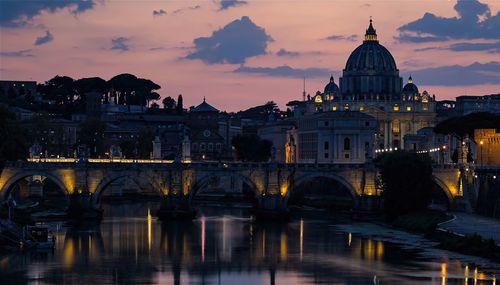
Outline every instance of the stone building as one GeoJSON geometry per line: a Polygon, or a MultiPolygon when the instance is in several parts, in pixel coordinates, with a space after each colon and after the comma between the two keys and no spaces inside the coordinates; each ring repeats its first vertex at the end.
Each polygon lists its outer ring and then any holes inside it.
{"type": "Polygon", "coordinates": [[[189,137],[191,144],[191,158],[194,160],[217,160],[222,159],[228,146],[225,145],[226,140],[219,133],[219,110],[208,104],[204,98],[203,102],[197,106],[190,109],[188,116],[189,137]]]}
{"type": "Polygon", "coordinates": [[[365,163],[373,158],[374,150],[375,135],[377,128],[375,118],[371,116],[358,111],[352,111],[348,112],[325,112],[308,115],[302,117],[297,120],[297,128],[288,131],[286,147],[286,162],[291,163],[339,163],[350,164],[365,163]]]}
{"type": "Polygon", "coordinates": [[[481,166],[486,165],[500,165],[500,129],[475,129],[474,132],[474,138],[476,145],[476,158],[477,164],[481,166]]]}

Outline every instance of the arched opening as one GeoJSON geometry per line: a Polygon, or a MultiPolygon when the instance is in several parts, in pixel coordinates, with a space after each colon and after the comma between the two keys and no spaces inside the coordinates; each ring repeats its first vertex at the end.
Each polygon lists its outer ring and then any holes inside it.
{"type": "Polygon", "coordinates": [[[303,180],[296,183],[295,187],[289,192],[288,205],[292,207],[308,208],[325,209],[333,211],[349,211],[355,207],[355,197],[354,190],[344,182],[333,177],[315,176],[303,180]]]}
{"type": "Polygon", "coordinates": [[[434,178],[434,186],[431,193],[431,202],[429,206],[429,208],[442,211],[446,211],[450,209],[452,197],[444,183],[438,179],[434,178]]]}
{"type": "Polygon", "coordinates": [[[257,204],[257,188],[251,180],[242,175],[229,175],[207,175],[203,177],[193,185],[190,195],[191,203],[198,206],[208,205],[233,204],[252,206],[257,204]]]}
{"type": "Polygon", "coordinates": [[[2,200],[12,199],[15,203],[15,214],[23,219],[30,219],[36,221],[40,221],[61,218],[65,215],[65,211],[69,204],[68,193],[64,184],[56,177],[52,175],[44,173],[25,173],[12,177],[5,185],[2,195],[2,200]]]}
{"type": "Polygon", "coordinates": [[[100,182],[96,189],[94,196],[95,203],[100,205],[103,202],[111,204],[116,203],[120,203],[124,201],[148,201],[152,200],[156,201],[161,194],[160,190],[155,187],[150,183],[143,181],[139,178],[128,175],[119,175],[110,177],[100,182]]]}

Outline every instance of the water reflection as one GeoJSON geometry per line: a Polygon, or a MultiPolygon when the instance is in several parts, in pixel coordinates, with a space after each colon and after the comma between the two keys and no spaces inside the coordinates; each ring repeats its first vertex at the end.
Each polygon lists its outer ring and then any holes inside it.
{"type": "Polygon", "coordinates": [[[496,284],[495,276],[485,273],[476,267],[463,264],[455,260],[426,260],[389,243],[337,231],[330,222],[301,219],[286,224],[274,223],[254,223],[244,210],[204,209],[197,220],[190,222],[178,222],[160,223],[151,215],[156,205],[141,204],[124,206],[113,205],[107,212],[107,219],[98,224],[67,228],[60,227],[55,229],[58,236],[56,248],[53,252],[19,254],[0,257],[0,270],[3,284],[16,283],[65,284],[253,284],[467,284],[496,284]]]}

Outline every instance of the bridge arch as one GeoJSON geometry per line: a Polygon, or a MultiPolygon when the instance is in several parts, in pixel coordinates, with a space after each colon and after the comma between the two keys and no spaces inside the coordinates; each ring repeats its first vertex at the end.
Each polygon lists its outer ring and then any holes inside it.
{"type": "MultiPolygon", "coordinates": [[[[128,173],[119,173],[121,174],[116,174],[107,176],[99,182],[94,193],[93,194],[93,203],[96,205],[100,205],[102,195],[108,187],[109,185],[118,180],[125,178],[129,178],[140,187],[141,185],[136,176],[132,176],[128,173]]],[[[147,184],[150,184],[152,188],[156,189],[159,195],[161,195],[162,194],[160,190],[155,187],[150,183],[147,184]]]]}
{"type": "Polygon", "coordinates": [[[73,189],[68,189],[61,179],[56,175],[52,173],[44,171],[22,171],[11,176],[0,190],[0,201],[4,201],[9,195],[12,191],[13,186],[15,185],[23,179],[32,176],[41,176],[45,177],[53,182],[57,185],[59,190],[65,195],[72,193],[73,189]]]}
{"type": "Polygon", "coordinates": [[[256,197],[260,196],[260,193],[256,184],[252,180],[252,179],[243,173],[233,172],[226,175],[220,175],[220,173],[208,173],[199,177],[197,177],[193,185],[190,190],[189,195],[189,200],[192,201],[194,197],[212,181],[213,177],[221,177],[231,176],[241,178],[243,183],[248,185],[254,193],[256,197]]]}
{"type": "Polygon", "coordinates": [[[288,205],[288,201],[298,186],[308,181],[313,181],[319,178],[324,178],[333,180],[339,183],[347,189],[353,201],[355,207],[358,205],[358,195],[354,186],[342,176],[336,173],[330,172],[332,173],[313,173],[307,174],[300,176],[293,180],[291,187],[287,192],[285,196],[285,200],[288,205]]]}
{"type": "Polygon", "coordinates": [[[437,177],[438,176],[433,176],[434,183],[440,188],[445,195],[447,199],[448,206],[449,208],[452,207],[453,197],[453,196],[450,190],[444,181],[437,177]]]}

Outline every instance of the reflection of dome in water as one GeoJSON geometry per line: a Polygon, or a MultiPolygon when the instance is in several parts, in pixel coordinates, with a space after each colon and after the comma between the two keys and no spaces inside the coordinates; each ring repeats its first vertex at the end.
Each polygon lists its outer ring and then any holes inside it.
{"type": "Polygon", "coordinates": [[[363,93],[400,93],[403,80],[399,76],[399,72],[394,59],[390,52],[378,42],[376,31],[373,27],[372,20],[371,20],[365,35],[365,39],[362,44],[355,49],[348,58],[340,83],[340,88],[343,93],[352,93],[356,94],[363,93]]]}

